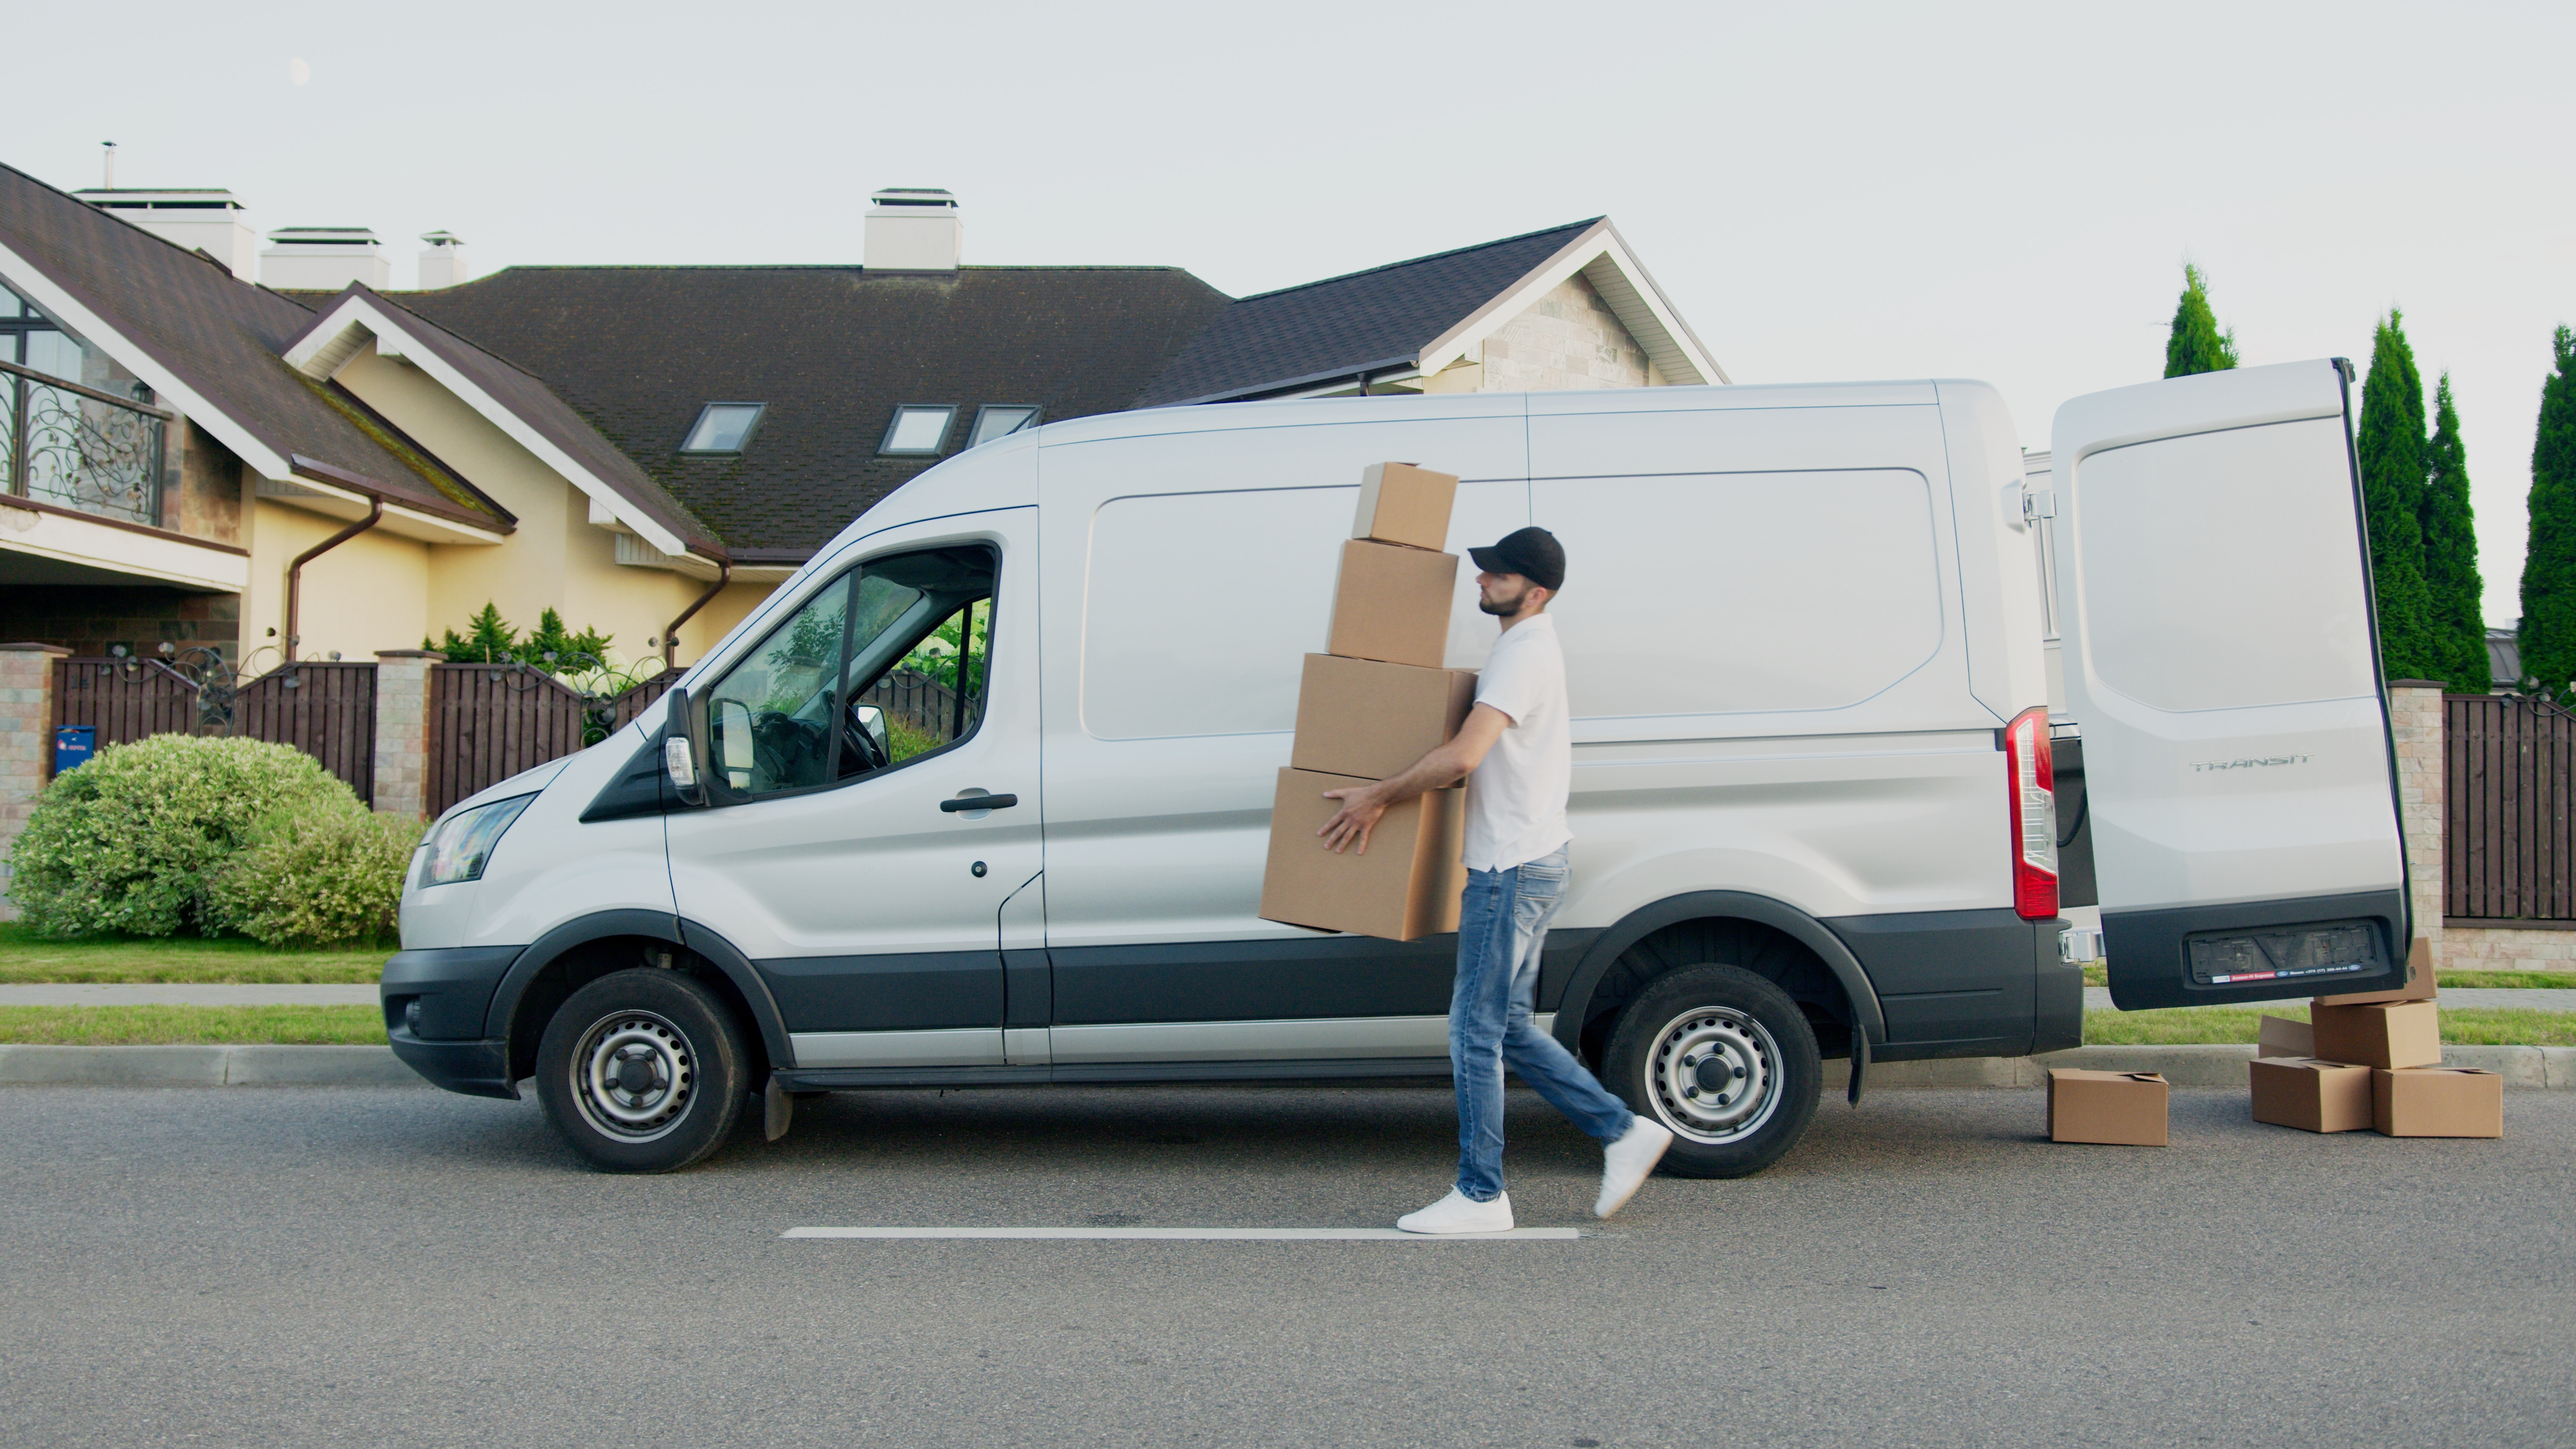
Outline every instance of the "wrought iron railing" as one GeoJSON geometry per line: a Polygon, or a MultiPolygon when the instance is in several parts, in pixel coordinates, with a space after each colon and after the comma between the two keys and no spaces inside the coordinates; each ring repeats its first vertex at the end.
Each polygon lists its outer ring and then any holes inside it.
{"type": "Polygon", "coordinates": [[[159,527],[168,424],[175,415],[152,405],[66,381],[35,369],[0,360],[0,454],[6,454],[6,493],[102,517],[159,527]]]}

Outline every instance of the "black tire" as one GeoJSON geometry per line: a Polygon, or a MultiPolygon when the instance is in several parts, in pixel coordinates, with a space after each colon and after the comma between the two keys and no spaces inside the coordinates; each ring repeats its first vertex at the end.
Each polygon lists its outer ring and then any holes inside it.
{"type": "Polygon", "coordinates": [[[1662,1170],[1684,1177],[1729,1178],[1748,1176],[1769,1166],[1799,1141],[1811,1120],[1821,1092],[1821,1058],[1812,1028],[1797,1005],[1774,983],[1739,966],[1702,963],[1657,978],[1623,1009],[1604,1054],[1604,1082],[1637,1112],[1673,1130],[1676,1138],[1660,1163],[1662,1170]]]}
{"type": "Polygon", "coordinates": [[[748,1087],[748,1055],[742,1031],[729,1008],[711,990],[678,970],[636,967],[599,978],[574,993],[551,1018],[541,1040],[537,1060],[538,1094],[549,1122],[597,1170],[654,1174],[678,1170],[699,1161],[725,1142],[737,1122],[748,1087]]]}

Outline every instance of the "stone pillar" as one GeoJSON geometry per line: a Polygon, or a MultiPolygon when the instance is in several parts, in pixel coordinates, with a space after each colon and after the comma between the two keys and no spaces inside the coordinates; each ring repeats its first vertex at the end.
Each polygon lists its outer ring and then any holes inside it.
{"type": "Polygon", "coordinates": [[[2443,963],[2445,886],[2444,837],[2446,826],[2444,685],[2436,681],[2398,680],[2390,682],[2391,721],[2397,756],[2401,821],[2405,838],[2417,935],[2429,942],[2436,967],[2443,963]]]}
{"type": "Polygon", "coordinates": [[[69,654],[67,649],[36,643],[0,643],[0,920],[16,919],[18,910],[4,895],[12,872],[6,854],[24,827],[37,795],[50,775],[53,726],[53,661],[69,654]]]}
{"type": "Polygon", "coordinates": [[[420,819],[427,814],[429,715],[428,687],[430,666],[444,657],[435,651],[404,649],[377,652],[373,805],[376,811],[420,819]]]}

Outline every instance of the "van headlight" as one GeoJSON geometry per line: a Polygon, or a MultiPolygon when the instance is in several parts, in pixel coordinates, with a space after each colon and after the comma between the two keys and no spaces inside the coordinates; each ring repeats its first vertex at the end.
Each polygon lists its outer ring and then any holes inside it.
{"type": "Polygon", "coordinates": [[[438,826],[420,848],[423,857],[418,874],[418,884],[423,887],[476,880],[482,874],[489,855],[506,829],[537,796],[530,794],[488,803],[451,816],[438,826]]]}

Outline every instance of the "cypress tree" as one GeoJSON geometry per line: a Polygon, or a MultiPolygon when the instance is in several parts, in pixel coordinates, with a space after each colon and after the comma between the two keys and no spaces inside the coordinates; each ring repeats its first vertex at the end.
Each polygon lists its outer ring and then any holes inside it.
{"type": "Polygon", "coordinates": [[[2220,330],[2206,292],[2206,279],[2194,265],[2185,264],[2186,286],[2178,301],[2169,336],[2164,377],[2169,378],[2235,368],[2239,362],[2232,330],[2220,330]]]}
{"type": "Polygon", "coordinates": [[[2430,654],[2439,668],[2429,677],[2443,679],[2452,692],[2483,694],[2491,688],[2491,666],[2485,647],[2483,584],[2478,562],[2470,481],[2447,371],[2437,383],[2433,432],[2427,455],[2427,480],[2419,521],[2424,547],[2424,575],[2432,609],[2430,654]]]}
{"type": "Polygon", "coordinates": [[[2423,572],[2424,549],[2419,519],[2427,476],[2423,397],[2420,376],[2402,329],[2402,314],[2395,308],[2375,328],[2372,362],[2365,382],[2356,442],[2363,482],[2384,667],[2387,678],[2438,678],[2443,662],[2433,649],[2432,604],[2423,572]]]}
{"type": "Polygon", "coordinates": [[[2562,323],[2552,337],[2556,365],[2544,385],[2532,461],[2532,479],[2528,500],[2528,545],[2521,587],[2520,638],[2524,673],[2566,697],[2576,676],[2576,334],[2562,323]]]}

